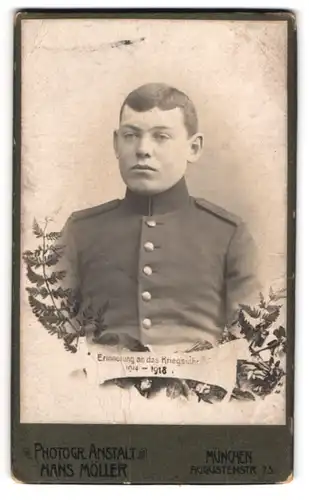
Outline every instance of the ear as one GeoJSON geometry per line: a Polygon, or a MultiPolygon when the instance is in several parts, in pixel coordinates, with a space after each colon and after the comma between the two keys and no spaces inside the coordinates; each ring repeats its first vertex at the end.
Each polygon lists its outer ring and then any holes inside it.
{"type": "Polygon", "coordinates": [[[118,145],[118,130],[115,130],[113,134],[113,142],[115,154],[117,158],[119,158],[118,145]]]}
{"type": "Polygon", "coordinates": [[[196,133],[188,139],[188,149],[189,147],[187,161],[191,163],[196,162],[200,157],[202,153],[203,149],[204,138],[202,133],[196,133]]]}

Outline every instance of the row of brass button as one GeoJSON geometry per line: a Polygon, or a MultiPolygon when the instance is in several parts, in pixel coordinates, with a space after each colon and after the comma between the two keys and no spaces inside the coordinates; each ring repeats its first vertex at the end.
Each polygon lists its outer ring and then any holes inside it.
{"type": "MultiPolygon", "coordinates": [[[[154,251],[154,245],[152,242],[148,241],[144,243],[144,247],[145,251],[150,252],[154,251]]],[[[151,328],[152,324],[150,318],[144,318],[142,322],[143,328],[147,329],[151,328]]],[[[146,302],[150,301],[152,297],[150,292],[146,291],[145,291],[140,295],[142,295],[142,299],[146,302]]],[[[151,267],[146,265],[143,269],[143,271],[146,276],[150,276],[153,272],[151,267]]],[[[155,227],[156,225],[156,221],[152,220],[147,220],[146,223],[148,227],[155,227]]]]}

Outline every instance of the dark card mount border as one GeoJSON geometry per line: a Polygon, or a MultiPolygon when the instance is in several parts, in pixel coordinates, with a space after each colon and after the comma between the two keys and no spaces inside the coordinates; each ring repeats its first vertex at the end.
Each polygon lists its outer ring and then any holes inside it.
{"type": "Polygon", "coordinates": [[[13,199],[12,335],[11,404],[11,468],[14,479],[27,483],[80,484],[84,483],[113,484],[129,483],[134,484],[262,484],[288,482],[292,479],[293,461],[293,445],[295,298],[296,184],[297,83],[297,60],[296,15],[292,11],[272,9],[117,9],[25,9],[14,12],[14,52],[13,199]],[[288,89],[288,124],[287,131],[288,153],[287,252],[287,326],[288,336],[286,414],[286,424],[281,426],[243,425],[202,426],[198,425],[132,425],[80,424],[20,424],[20,273],[21,253],[20,249],[21,185],[21,24],[24,19],[52,19],[134,18],[147,19],[189,19],[251,21],[287,21],[288,37],[287,83],[288,89]],[[142,461],[131,461],[127,478],[92,477],[88,480],[72,478],[59,478],[41,479],[38,465],[33,456],[33,442],[41,442],[50,447],[65,446],[89,446],[90,441],[99,446],[123,447],[128,445],[147,450],[147,458],[142,461]],[[252,450],[259,472],[255,475],[212,474],[190,475],[190,466],[203,464],[205,450],[214,448],[252,450]]]}

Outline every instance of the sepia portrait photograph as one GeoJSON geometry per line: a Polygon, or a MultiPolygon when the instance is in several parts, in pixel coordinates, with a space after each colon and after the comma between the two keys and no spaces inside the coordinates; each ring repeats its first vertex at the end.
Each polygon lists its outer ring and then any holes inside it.
{"type": "Polygon", "coordinates": [[[288,282],[287,268],[288,160],[288,21],[284,18],[250,20],[147,17],[110,16],[22,18],[21,22],[20,293],[20,423],[150,424],[175,425],[286,425],[287,345],[289,338],[286,301],[288,282]]]}

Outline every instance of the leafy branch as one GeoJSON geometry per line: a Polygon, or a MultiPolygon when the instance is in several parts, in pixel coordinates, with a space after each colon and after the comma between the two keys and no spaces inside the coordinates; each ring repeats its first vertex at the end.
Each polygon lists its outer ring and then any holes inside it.
{"type": "Polygon", "coordinates": [[[261,352],[269,350],[272,355],[277,351],[286,352],[286,337],[285,330],[282,326],[272,332],[272,327],[279,317],[282,304],[278,304],[279,299],[285,298],[285,290],[281,289],[276,292],[270,286],[269,295],[267,300],[261,292],[259,304],[255,307],[243,304],[240,304],[237,321],[237,326],[240,327],[240,334],[246,338],[249,342],[249,348],[253,356],[258,356],[261,352]],[[276,337],[269,341],[270,336],[276,337]]]}
{"type": "MultiPolygon", "coordinates": [[[[281,325],[276,328],[275,324],[279,318],[282,305],[278,302],[286,297],[286,289],[281,289],[275,292],[271,286],[267,298],[260,292],[259,299],[259,303],[254,307],[249,306],[244,304],[240,304],[237,320],[231,329],[235,334],[235,328],[249,343],[249,349],[252,359],[250,360],[239,360],[237,367],[237,383],[232,395],[233,399],[255,399],[256,395],[264,397],[274,391],[279,392],[283,384],[282,379],[286,373],[281,365],[282,357],[286,352],[287,344],[286,329],[281,325]]],[[[231,334],[228,330],[227,334],[231,334]]]]}
{"type": "Polygon", "coordinates": [[[81,310],[78,294],[70,288],[63,287],[62,282],[66,279],[67,271],[57,267],[65,253],[65,245],[60,244],[62,232],[47,232],[48,221],[47,217],[42,228],[34,218],[32,229],[34,236],[41,241],[35,250],[25,250],[22,257],[27,270],[27,278],[32,286],[25,287],[28,294],[28,301],[33,313],[42,326],[52,335],[57,335],[58,338],[63,340],[65,349],[73,353],[77,352],[78,345],[80,337],[84,337],[90,328],[97,337],[105,329],[104,316],[107,308],[106,304],[95,314],[91,307],[81,310]]]}

